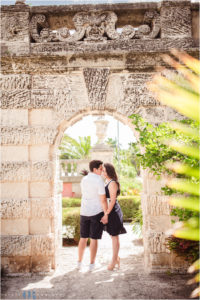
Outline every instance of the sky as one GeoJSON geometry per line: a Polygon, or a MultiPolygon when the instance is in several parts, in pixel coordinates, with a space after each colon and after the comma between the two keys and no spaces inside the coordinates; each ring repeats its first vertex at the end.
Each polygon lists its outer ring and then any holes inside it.
{"type": "MultiPolygon", "coordinates": [[[[97,141],[96,132],[96,126],[94,122],[96,120],[97,120],[98,116],[90,116],[92,115],[85,117],[80,121],[79,121],[69,128],[64,132],[77,140],[79,135],[80,136],[91,136],[91,142],[93,146],[97,141]]],[[[128,143],[137,141],[136,140],[132,130],[127,126],[119,122],[119,145],[120,143],[123,149],[127,149],[128,147],[128,143]]],[[[117,120],[112,117],[113,116],[105,115],[104,119],[109,121],[107,129],[107,134],[105,138],[106,141],[108,137],[113,139],[117,138],[117,120]]]]}

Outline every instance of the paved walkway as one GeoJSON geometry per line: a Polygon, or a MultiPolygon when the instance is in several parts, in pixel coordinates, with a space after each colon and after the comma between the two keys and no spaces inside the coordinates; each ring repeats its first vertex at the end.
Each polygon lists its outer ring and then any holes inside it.
{"type": "Polygon", "coordinates": [[[51,275],[46,276],[37,275],[18,277],[2,277],[2,299],[188,299],[192,288],[185,285],[186,281],[192,276],[184,275],[155,274],[149,275],[145,274],[143,268],[143,248],[141,244],[133,234],[131,229],[131,225],[125,224],[128,233],[120,236],[121,248],[120,250],[121,264],[120,270],[108,271],[107,265],[112,255],[111,240],[107,233],[104,233],[102,240],[100,241],[97,256],[97,268],[92,272],[87,272],[87,267],[89,263],[89,250],[87,247],[84,259],[85,266],[82,272],[75,270],[77,255],[77,247],[68,247],[62,248],[60,257],[61,263],[59,268],[51,275]]]}

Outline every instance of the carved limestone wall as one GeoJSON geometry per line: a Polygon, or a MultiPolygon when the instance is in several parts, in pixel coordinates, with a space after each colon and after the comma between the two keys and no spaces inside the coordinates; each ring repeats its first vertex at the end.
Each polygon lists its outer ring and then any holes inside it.
{"type": "MultiPolygon", "coordinates": [[[[198,6],[186,1],[177,1],[164,0],[159,3],[136,3],[108,5],[44,6],[30,7],[21,0],[15,5],[1,6],[1,24],[2,74],[0,78],[1,98],[1,158],[2,235],[1,239],[2,267],[9,273],[46,272],[57,268],[59,248],[62,244],[61,204],[62,182],[59,178],[58,146],[67,127],[89,114],[109,114],[134,129],[128,116],[137,112],[154,125],[164,121],[183,117],[171,109],[162,105],[155,100],[148,90],[146,84],[156,72],[156,67],[165,65],[161,56],[173,47],[188,51],[193,57],[198,57],[197,36],[194,26],[199,12],[198,6]]],[[[165,247],[165,230],[170,228],[170,208],[166,198],[159,192],[165,181],[164,176],[159,183],[147,171],[143,171],[143,185],[142,203],[144,226],[145,267],[147,271],[173,269],[177,267],[174,258],[165,247]]]]}

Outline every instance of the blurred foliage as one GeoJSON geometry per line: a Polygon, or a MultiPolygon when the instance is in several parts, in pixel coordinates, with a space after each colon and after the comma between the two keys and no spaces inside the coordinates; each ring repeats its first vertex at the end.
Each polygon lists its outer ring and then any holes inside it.
{"type": "Polygon", "coordinates": [[[170,250],[176,253],[176,255],[180,257],[184,257],[185,260],[190,262],[191,263],[192,263],[198,259],[199,255],[199,245],[198,241],[192,241],[178,238],[172,235],[173,236],[169,236],[166,240],[166,247],[170,250]]]}
{"type": "MultiPolygon", "coordinates": [[[[174,174],[174,178],[168,181],[167,186],[175,192],[170,199],[170,204],[179,208],[188,209],[194,212],[199,212],[199,133],[200,111],[199,99],[200,93],[200,83],[199,79],[200,71],[200,61],[187,54],[176,50],[172,50],[174,58],[165,54],[164,59],[176,72],[171,71],[171,77],[169,78],[162,74],[157,74],[149,84],[149,88],[163,104],[172,107],[185,116],[190,119],[186,124],[179,122],[173,122],[169,125],[174,132],[174,136],[170,137],[164,139],[163,143],[173,151],[177,152],[178,157],[177,161],[173,160],[164,165],[168,170],[174,174]],[[178,138],[179,135],[183,135],[181,139],[178,138]],[[180,156],[183,155],[182,160],[180,156]]],[[[175,224],[172,234],[176,238],[192,241],[199,241],[199,214],[175,224]]],[[[193,272],[200,269],[200,260],[198,259],[193,264],[188,271],[193,272]]],[[[190,296],[194,298],[200,296],[200,287],[197,287],[190,296]]],[[[199,272],[189,283],[199,282],[199,272]]]]}
{"type": "Polygon", "coordinates": [[[65,133],[62,139],[61,144],[59,148],[61,152],[60,159],[80,159],[89,158],[90,156],[91,142],[91,138],[90,136],[82,137],[78,136],[78,141],[74,139],[66,134],[65,133]]]}

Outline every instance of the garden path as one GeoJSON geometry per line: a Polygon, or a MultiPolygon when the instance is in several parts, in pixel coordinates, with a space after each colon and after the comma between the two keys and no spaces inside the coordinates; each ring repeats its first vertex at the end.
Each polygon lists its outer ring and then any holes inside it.
{"type": "Polygon", "coordinates": [[[89,263],[89,250],[87,247],[84,259],[85,266],[81,272],[76,270],[77,251],[77,247],[62,247],[60,255],[60,265],[56,271],[50,275],[46,276],[33,274],[28,276],[16,277],[2,277],[2,299],[188,299],[191,291],[193,287],[184,285],[191,276],[187,275],[165,273],[159,274],[145,274],[143,266],[143,247],[140,240],[132,232],[130,224],[125,224],[128,233],[120,236],[121,246],[120,252],[121,262],[120,270],[108,271],[107,266],[112,254],[111,244],[111,240],[107,233],[104,233],[102,239],[99,243],[99,247],[97,255],[97,268],[92,272],[87,272],[87,267],[89,263]]]}

